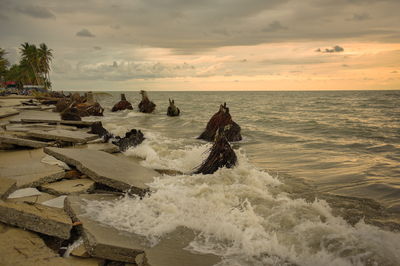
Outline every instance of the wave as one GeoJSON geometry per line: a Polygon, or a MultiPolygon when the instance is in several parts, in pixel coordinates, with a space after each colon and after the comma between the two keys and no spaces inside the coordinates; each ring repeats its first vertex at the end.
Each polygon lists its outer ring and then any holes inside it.
{"type": "Polygon", "coordinates": [[[173,231],[181,225],[196,231],[197,235],[187,248],[199,253],[212,253],[223,257],[223,261],[217,265],[389,265],[398,265],[400,261],[400,234],[384,230],[361,221],[353,226],[346,222],[342,217],[334,215],[328,203],[317,199],[311,203],[301,199],[293,199],[284,190],[282,181],[257,168],[248,161],[244,150],[237,150],[238,164],[234,169],[221,169],[211,175],[188,175],[205,157],[210,144],[182,145],[185,141],[178,139],[170,139],[155,133],[147,133],[145,143],[128,150],[124,155],[141,157],[143,166],[155,168],[172,169],[185,173],[180,175],[162,175],[149,184],[152,194],[141,199],[128,196],[111,202],[92,201],[88,203],[86,213],[100,222],[124,231],[135,233],[146,237],[152,244],[156,244],[163,235],[173,231]]]}

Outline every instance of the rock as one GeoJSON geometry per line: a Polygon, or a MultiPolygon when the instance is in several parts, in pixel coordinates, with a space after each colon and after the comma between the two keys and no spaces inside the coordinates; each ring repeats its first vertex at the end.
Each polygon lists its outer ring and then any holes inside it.
{"type": "Polygon", "coordinates": [[[125,94],[121,94],[121,100],[113,106],[113,107],[111,111],[113,112],[120,111],[128,109],[129,110],[133,110],[131,103],[126,100],[125,94]]]}
{"type": "Polygon", "coordinates": [[[72,226],[71,220],[67,214],[62,210],[55,208],[44,206],[40,204],[32,204],[13,202],[8,202],[0,201],[0,221],[4,223],[16,226],[63,239],[69,239],[72,226]]]}
{"type": "Polygon", "coordinates": [[[118,197],[109,195],[92,195],[68,196],[65,203],[66,210],[71,216],[73,220],[82,222],[81,230],[84,240],[85,247],[91,256],[114,260],[135,263],[141,263],[147,260],[148,264],[155,266],[159,265],[168,266],[184,266],[188,265],[193,266],[205,266],[214,265],[221,261],[219,257],[209,254],[202,254],[192,253],[185,249],[195,236],[193,231],[184,227],[179,227],[173,232],[163,237],[157,245],[151,247],[148,241],[143,237],[133,233],[127,232],[119,232],[114,228],[100,223],[94,220],[86,214],[86,208],[88,201],[110,201],[118,199],[118,197]]]}
{"type": "Polygon", "coordinates": [[[35,148],[42,148],[50,145],[48,143],[40,141],[32,140],[21,138],[10,136],[0,136],[0,143],[12,144],[18,146],[28,147],[35,148]]]}
{"type": "Polygon", "coordinates": [[[224,133],[227,131],[220,127],[216,134],[215,141],[210,151],[210,154],[202,164],[195,172],[196,175],[200,173],[205,174],[212,174],[220,168],[225,167],[230,168],[234,167],[237,161],[237,157],[235,153],[231,147],[224,133]]]}
{"type": "Polygon", "coordinates": [[[20,112],[19,111],[12,108],[0,108],[0,118],[3,118],[15,115],[18,115],[20,112]]]}
{"type": "Polygon", "coordinates": [[[114,138],[114,135],[109,132],[102,126],[102,122],[96,122],[91,125],[91,130],[87,133],[94,134],[95,134],[104,139],[104,140],[106,143],[109,139],[114,138]]]}
{"type": "Polygon", "coordinates": [[[89,134],[84,132],[78,131],[72,131],[61,129],[54,129],[56,130],[45,131],[41,131],[37,130],[29,132],[29,134],[27,135],[34,137],[42,139],[56,140],[75,143],[85,143],[88,141],[98,138],[98,136],[93,134],[89,134]]]}
{"type": "Polygon", "coordinates": [[[0,223],[0,265],[5,266],[15,266],[19,265],[28,266],[55,266],[53,265],[62,266],[71,266],[64,259],[60,257],[49,248],[46,245],[42,239],[37,234],[17,228],[11,227],[0,223]]]}
{"type": "Polygon", "coordinates": [[[17,189],[16,182],[14,179],[3,177],[4,178],[0,178],[0,199],[5,199],[13,192],[17,189]]]}
{"type": "Polygon", "coordinates": [[[224,105],[220,105],[219,111],[212,116],[207,125],[205,131],[197,139],[202,139],[208,141],[214,141],[216,132],[220,128],[226,129],[225,131],[225,135],[228,141],[232,142],[233,141],[239,141],[243,139],[240,133],[241,129],[239,125],[233,121],[229,112],[229,108],[226,107],[226,102],[224,105]]]}
{"type": "Polygon", "coordinates": [[[36,187],[44,183],[53,182],[64,177],[64,170],[58,166],[42,163],[41,160],[45,155],[41,149],[34,150],[12,151],[4,152],[0,152],[0,178],[6,177],[17,181],[17,188],[32,187],[36,187]]]}
{"type": "Polygon", "coordinates": [[[94,183],[92,180],[88,179],[73,179],[71,180],[64,180],[47,184],[42,185],[40,186],[40,190],[56,196],[72,194],[76,194],[87,193],[93,190],[94,188],[94,183]]]}
{"type": "Polygon", "coordinates": [[[174,103],[174,100],[170,100],[169,98],[169,106],[167,110],[167,115],[170,116],[179,116],[180,112],[179,108],[176,107],[174,103]]]}
{"type": "MultiPolygon", "coordinates": [[[[95,221],[86,215],[85,208],[86,204],[85,200],[92,200],[115,199],[115,196],[94,194],[92,195],[68,196],[65,202],[65,209],[74,222],[82,222],[82,225],[78,227],[83,236],[85,248],[91,256],[105,259],[142,264],[142,261],[136,261],[137,256],[143,253],[141,242],[145,240],[138,237],[133,237],[128,233],[121,234],[119,231],[111,227],[103,225],[95,221]]],[[[142,260],[144,258],[137,258],[142,260]]]]}
{"type": "Polygon", "coordinates": [[[142,95],[142,99],[138,106],[140,112],[147,113],[152,113],[155,109],[156,105],[152,102],[149,99],[146,91],[141,90],[140,93],[142,95]]]}
{"type": "Polygon", "coordinates": [[[44,148],[44,152],[55,157],[60,160],[70,165],[74,166],[81,172],[96,182],[100,183],[119,190],[124,191],[130,190],[132,193],[143,194],[148,190],[148,186],[145,184],[152,182],[154,177],[159,176],[159,174],[155,171],[144,167],[125,158],[115,156],[105,152],[85,149],[46,148],[44,148]]]}

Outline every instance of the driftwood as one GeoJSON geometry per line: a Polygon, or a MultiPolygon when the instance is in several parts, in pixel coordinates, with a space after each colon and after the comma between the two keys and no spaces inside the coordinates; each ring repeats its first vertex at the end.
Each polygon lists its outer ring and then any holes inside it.
{"type": "Polygon", "coordinates": [[[91,129],[88,133],[96,134],[101,137],[102,137],[105,142],[111,141],[114,144],[118,146],[120,151],[125,151],[131,147],[134,147],[138,145],[143,142],[144,138],[145,140],[143,133],[139,130],[133,129],[127,132],[124,137],[116,136],[109,132],[103,127],[101,122],[97,122],[93,124],[92,123],[91,129]]]}
{"type": "Polygon", "coordinates": [[[207,125],[205,131],[197,139],[202,139],[208,141],[214,141],[216,133],[219,128],[226,128],[226,126],[230,126],[228,128],[224,133],[228,141],[239,141],[243,139],[240,133],[241,129],[239,125],[233,121],[229,112],[229,108],[226,106],[225,102],[224,105],[220,105],[219,111],[212,116],[207,125]]]}
{"type": "Polygon", "coordinates": [[[175,106],[174,101],[173,99],[169,99],[169,106],[167,110],[167,115],[170,116],[179,116],[180,112],[180,109],[179,108],[175,106]]]}
{"type": "Polygon", "coordinates": [[[133,108],[130,102],[126,100],[125,94],[121,94],[121,100],[113,106],[112,110],[110,111],[114,112],[128,109],[129,110],[133,110],[133,108]]]}
{"type": "Polygon", "coordinates": [[[142,95],[142,99],[140,103],[138,105],[139,111],[145,113],[152,113],[155,109],[156,105],[151,101],[149,99],[146,91],[141,90],[140,93],[142,95]]]}
{"type": "Polygon", "coordinates": [[[224,127],[226,128],[221,128],[217,131],[214,143],[210,151],[210,153],[206,160],[196,169],[194,173],[197,174],[201,173],[204,174],[212,174],[222,167],[231,168],[235,166],[237,161],[237,157],[230,145],[225,134],[229,130],[229,126],[224,127]]]}
{"type": "Polygon", "coordinates": [[[68,108],[61,112],[61,119],[63,120],[80,121],[82,120],[80,115],[78,113],[78,109],[75,107],[70,107],[72,108],[68,108]]]}
{"type": "Polygon", "coordinates": [[[81,117],[90,116],[103,116],[104,110],[98,102],[94,101],[93,93],[89,92],[82,96],[78,93],[70,94],[69,96],[59,99],[56,104],[55,112],[66,113],[72,113],[76,114],[81,117]],[[75,107],[76,110],[67,110],[75,107]]]}

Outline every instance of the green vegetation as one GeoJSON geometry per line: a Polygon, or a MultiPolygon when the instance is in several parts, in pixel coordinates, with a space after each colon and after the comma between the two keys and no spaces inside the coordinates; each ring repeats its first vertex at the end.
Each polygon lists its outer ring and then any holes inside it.
{"type": "Polygon", "coordinates": [[[50,73],[50,64],[53,58],[52,49],[49,49],[46,44],[42,43],[38,48],[33,44],[29,44],[28,42],[21,44],[20,50],[21,58],[19,64],[15,64],[10,67],[8,60],[4,57],[6,53],[4,49],[0,48],[0,81],[4,82],[7,81],[15,81],[20,86],[29,84],[30,85],[41,85],[48,89],[51,88],[50,73]]]}

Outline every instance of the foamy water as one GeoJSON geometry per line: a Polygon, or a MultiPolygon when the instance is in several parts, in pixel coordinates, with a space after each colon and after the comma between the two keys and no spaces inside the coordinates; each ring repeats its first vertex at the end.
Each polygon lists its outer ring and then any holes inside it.
{"type": "MultiPolygon", "coordinates": [[[[344,218],[336,214],[330,205],[322,199],[309,200],[287,193],[285,180],[256,166],[253,159],[249,159],[247,145],[234,144],[239,161],[237,167],[230,169],[221,169],[212,175],[190,175],[194,168],[198,166],[207,155],[210,144],[194,139],[195,135],[182,129],[189,127],[197,129],[205,126],[204,121],[197,121],[195,117],[169,118],[160,113],[154,115],[140,114],[133,111],[115,114],[107,113],[102,120],[106,128],[117,134],[121,135],[133,127],[142,129],[146,138],[144,143],[125,152],[125,156],[139,157],[143,166],[158,169],[170,169],[180,171],[182,175],[163,175],[149,184],[152,194],[142,199],[127,197],[111,202],[89,202],[86,213],[102,223],[112,226],[118,229],[146,236],[152,244],[156,244],[162,236],[172,231],[179,226],[185,226],[196,231],[198,237],[186,248],[203,253],[212,253],[220,256],[224,259],[218,265],[389,265],[400,265],[400,233],[387,230],[365,223],[362,219],[354,225],[349,224],[344,218]]],[[[249,135],[243,132],[245,143],[255,142],[249,135]]],[[[243,128],[250,128],[240,123],[243,128]]]]}

